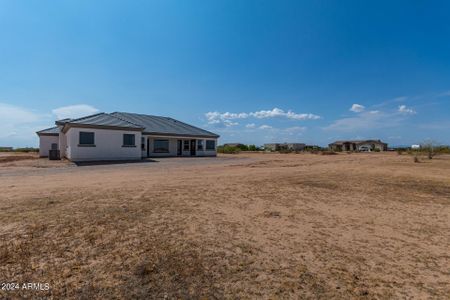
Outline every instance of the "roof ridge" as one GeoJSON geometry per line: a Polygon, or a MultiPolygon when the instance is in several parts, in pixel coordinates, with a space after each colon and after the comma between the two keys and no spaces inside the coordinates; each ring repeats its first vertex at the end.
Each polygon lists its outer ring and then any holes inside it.
{"type": "Polygon", "coordinates": [[[94,114],[78,118],[74,119],[71,119],[67,122],[65,123],[70,123],[76,121],[78,121],[89,118],[100,115],[105,114],[107,113],[103,112],[100,112],[95,114],[94,114]]]}
{"type": "Polygon", "coordinates": [[[159,115],[147,114],[140,113],[128,112],[116,112],[118,111],[111,113],[113,114],[127,114],[131,115],[146,116],[154,117],[165,118],[171,118],[169,117],[159,115]]]}
{"type": "Polygon", "coordinates": [[[112,113],[106,114],[108,115],[115,118],[130,124],[135,126],[139,126],[140,128],[144,128],[143,125],[142,125],[132,122],[129,121],[119,117],[120,116],[114,115],[112,115],[117,113],[120,114],[120,112],[114,112],[112,113]]]}

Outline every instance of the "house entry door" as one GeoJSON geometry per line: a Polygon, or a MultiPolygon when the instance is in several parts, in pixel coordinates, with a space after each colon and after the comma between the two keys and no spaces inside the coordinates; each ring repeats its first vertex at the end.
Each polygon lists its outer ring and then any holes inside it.
{"type": "Polygon", "coordinates": [[[195,156],[196,154],[196,140],[194,139],[190,141],[190,154],[191,156],[195,156]]]}
{"type": "Polygon", "coordinates": [[[180,156],[182,155],[182,149],[183,143],[182,145],[182,140],[177,140],[177,155],[180,156]]]}

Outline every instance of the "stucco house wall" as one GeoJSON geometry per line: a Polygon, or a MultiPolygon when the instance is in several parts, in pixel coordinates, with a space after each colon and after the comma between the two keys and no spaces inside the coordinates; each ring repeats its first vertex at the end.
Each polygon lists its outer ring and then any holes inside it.
{"type": "Polygon", "coordinates": [[[67,151],[68,151],[67,146],[67,142],[66,135],[62,132],[60,132],[59,135],[59,144],[60,156],[61,158],[66,157],[68,156],[67,151]]]}
{"type": "Polygon", "coordinates": [[[39,138],[39,156],[42,157],[48,157],[49,153],[49,150],[51,150],[51,145],[55,143],[58,145],[59,145],[59,136],[55,135],[41,135],[39,138]]]}
{"type": "Polygon", "coordinates": [[[142,155],[140,142],[142,135],[140,131],[112,130],[108,129],[86,128],[78,128],[72,127],[66,132],[67,142],[67,158],[73,161],[85,161],[108,160],[140,160],[142,155]],[[79,132],[93,132],[95,135],[94,140],[95,146],[79,145],[79,132]],[[123,134],[135,134],[135,147],[123,146],[123,134]]]}

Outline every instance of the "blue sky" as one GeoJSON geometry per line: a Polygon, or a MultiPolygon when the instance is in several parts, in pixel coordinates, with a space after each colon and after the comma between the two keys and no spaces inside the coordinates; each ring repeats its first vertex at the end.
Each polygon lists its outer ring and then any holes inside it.
{"type": "Polygon", "coordinates": [[[74,117],[97,112],[127,111],[170,116],[221,134],[221,142],[239,142],[260,144],[275,141],[302,142],[325,145],[335,139],[354,138],[380,138],[392,145],[413,144],[429,139],[450,145],[450,25],[448,1],[248,1],[235,0],[217,1],[32,1],[0,0],[0,145],[37,146],[38,140],[35,131],[51,126],[56,118],[74,117]]]}

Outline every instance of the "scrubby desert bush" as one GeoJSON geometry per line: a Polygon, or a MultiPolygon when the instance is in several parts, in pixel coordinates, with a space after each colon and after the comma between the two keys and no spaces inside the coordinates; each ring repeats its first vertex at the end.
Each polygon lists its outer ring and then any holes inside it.
{"type": "Polygon", "coordinates": [[[248,147],[248,151],[259,151],[259,149],[260,148],[256,147],[256,145],[249,145],[248,147]]]}
{"type": "Polygon", "coordinates": [[[332,151],[328,150],[324,151],[321,151],[321,155],[337,155],[337,152],[332,151]]]}
{"type": "Polygon", "coordinates": [[[39,149],[38,148],[26,147],[24,148],[16,148],[12,151],[17,152],[26,153],[35,152],[39,152],[39,149]]]}
{"type": "Polygon", "coordinates": [[[231,154],[236,154],[240,152],[241,150],[240,148],[231,146],[218,146],[217,151],[218,153],[231,154]]]}
{"type": "Polygon", "coordinates": [[[294,152],[292,149],[282,148],[277,151],[282,154],[288,154],[294,152]]]}

